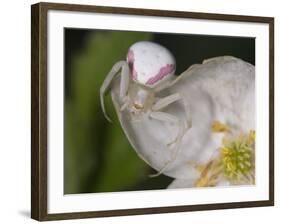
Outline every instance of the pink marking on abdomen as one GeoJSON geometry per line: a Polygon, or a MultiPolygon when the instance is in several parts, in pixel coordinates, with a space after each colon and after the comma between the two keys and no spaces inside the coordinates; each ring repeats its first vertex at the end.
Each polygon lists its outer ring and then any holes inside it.
{"type": "Polygon", "coordinates": [[[127,55],[127,60],[130,70],[130,72],[132,76],[133,80],[137,80],[137,73],[134,67],[134,60],[135,62],[134,54],[132,50],[129,50],[128,54],[127,55]]]}
{"type": "Polygon", "coordinates": [[[175,68],[175,64],[167,64],[166,66],[161,68],[157,74],[151,78],[145,83],[148,85],[152,85],[154,84],[165,77],[167,75],[171,73],[175,68]]]}

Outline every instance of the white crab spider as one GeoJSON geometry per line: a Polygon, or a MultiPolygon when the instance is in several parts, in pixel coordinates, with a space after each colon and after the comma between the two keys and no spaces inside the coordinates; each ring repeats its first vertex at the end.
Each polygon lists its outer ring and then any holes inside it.
{"type": "Polygon", "coordinates": [[[176,158],[181,140],[187,130],[191,128],[191,122],[188,105],[183,99],[180,93],[175,93],[163,98],[156,97],[156,93],[170,86],[172,83],[176,66],[175,58],[174,57],[169,50],[158,44],[146,41],[142,41],[134,44],[129,48],[126,61],[119,61],[114,65],[104,81],[100,89],[100,97],[102,110],[107,120],[111,121],[106,113],[104,101],[104,96],[110,88],[112,82],[116,75],[120,74],[119,72],[121,69],[120,94],[120,98],[123,104],[120,109],[121,112],[126,109],[130,111],[133,122],[139,114],[147,113],[150,118],[165,122],[170,122],[177,126],[178,130],[177,137],[172,141],[167,143],[167,147],[175,144],[174,148],[175,152],[173,158],[161,169],[159,173],[162,173],[166,166],[176,158]],[[180,101],[183,103],[186,113],[186,121],[183,121],[174,115],[162,111],[160,111],[176,101],[180,101]]]}

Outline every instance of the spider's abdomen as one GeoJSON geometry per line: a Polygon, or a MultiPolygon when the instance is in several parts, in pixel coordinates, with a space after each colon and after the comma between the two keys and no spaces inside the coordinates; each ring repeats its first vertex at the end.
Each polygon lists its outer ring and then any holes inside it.
{"type": "Polygon", "coordinates": [[[164,47],[158,44],[152,42],[146,41],[142,41],[134,44],[130,47],[127,56],[127,61],[129,65],[132,78],[134,81],[145,86],[152,88],[160,86],[164,86],[167,82],[173,75],[175,71],[176,67],[176,63],[174,57],[170,51],[164,47]]]}

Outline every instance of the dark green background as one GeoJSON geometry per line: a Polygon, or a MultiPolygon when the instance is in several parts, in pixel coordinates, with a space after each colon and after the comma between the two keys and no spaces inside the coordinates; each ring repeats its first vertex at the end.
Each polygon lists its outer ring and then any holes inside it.
{"type": "Polygon", "coordinates": [[[191,65],[196,63],[200,63],[205,59],[218,56],[231,55],[242,59],[255,65],[255,38],[250,38],[173,34],[93,30],[71,29],[65,29],[65,74],[64,153],[64,194],[79,193],[104,192],[155,189],[165,189],[173,179],[162,175],[155,178],[149,178],[148,175],[155,172],[138,157],[128,142],[120,126],[111,103],[110,97],[107,97],[106,103],[110,116],[114,118],[112,125],[106,121],[102,114],[99,99],[99,89],[105,77],[115,62],[125,59],[128,47],[138,41],[149,40],[159,43],[169,49],[175,56],[177,63],[176,73],[179,75],[191,65]]]}

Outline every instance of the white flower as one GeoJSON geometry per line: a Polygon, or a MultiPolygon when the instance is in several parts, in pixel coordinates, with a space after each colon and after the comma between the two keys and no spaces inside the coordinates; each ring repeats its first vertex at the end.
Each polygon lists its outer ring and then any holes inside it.
{"type": "MultiPolygon", "coordinates": [[[[254,165],[254,161],[248,166],[248,154],[252,158],[254,151],[250,153],[243,141],[235,139],[235,136],[227,136],[225,133],[229,132],[228,127],[238,130],[245,135],[250,135],[248,132],[255,129],[255,99],[254,95],[255,89],[255,81],[254,66],[236,58],[227,56],[210,59],[205,61],[200,65],[193,65],[178,78],[173,86],[164,90],[160,93],[161,97],[178,91],[184,97],[184,103],[189,105],[192,122],[192,127],[184,136],[181,142],[179,153],[175,154],[175,150],[167,146],[176,136],[179,128],[168,123],[150,119],[145,112],[132,121],[127,110],[120,111],[122,103],[120,99],[119,88],[120,78],[115,79],[111,89],[111,95],[119,119],[122,127],[129,141],[139,156],[152,167],[166,175],[176,179],[169,187],[214,186],[222,184],[238,184],[245,181],[243,178],[252,178],[250,182],[255,179],[251,177],[254,165]],[[227,126],[220,126],[221,132],[214,133],[212,129],[216,121],[227,126]],[[228,144],[226,140],[226,137],[229,137],[228,144]],[[236,157],[237,161],[233,162],[236,157]],[[238,178],[242,177],[243,181],[238,178]],[[167,167],[162,171],[163,167],[167,167]]],[[[182,107],[181,103],[176,102],[166,108],[165,111],[176,116],[181,120],[185,120],[186,115],[182,107]]]]}

